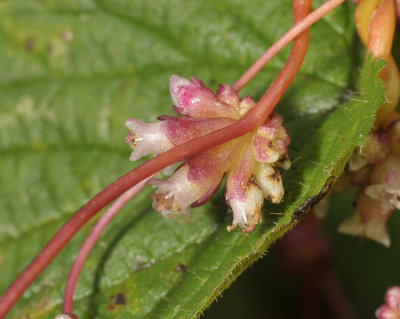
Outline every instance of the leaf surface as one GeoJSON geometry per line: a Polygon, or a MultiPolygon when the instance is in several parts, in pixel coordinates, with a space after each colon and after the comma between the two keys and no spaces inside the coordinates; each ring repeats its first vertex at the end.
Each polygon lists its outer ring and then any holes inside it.
{"type": "MultiPolygon", "coordinates": [[[[150,122],[161,114],[171,114],[168,82],[170,75],[197,76],[214,89],[220,83],[233,83],[248,66],[292,24],[291,1],[225,1],[114,1],[108,0],[84,1],[22,0],[0,2],[0,176],[0,291],[4,290],[64,222],[84,203],[113,180],[137,165],[129,162],[130,148],[123,142],[127,131],[123,125],[126,118],[133,117],[150,122]]],[[[375,111],[384,99],[381,85],[375,78],[381,66],[370,61],[364,69],[358,88],[362,49],[357,41],[352,21],[353,4],[346,3],[312,27],[310,49],[299,75],[278,106],[277,111],[282,114],[292,138],[290,153],[295,168],[284,175],[286,194],[284,203],[280,206],[266,205],[263,222],[254,233],[243,235],[239,232],[227,233],[226,228],[232,220],[220,194],[205,206],[193,209],[193,218],[164,219],[151,209],[150,189],[146,189],[121,212],[106,231],[87,261],[77,286],[75,312],[82,318],[196,318],[245,269],[265,252],[269,245],[291,227],[328,191],[331,184],[340,173],[356,145],[360,145],[372,125],[375,111]]],[[[65,280],[81,243],[93,224],[93,220],[71,242],[25,294],[7,318],[52,318],[60,312],[65,280]]],[[[283,65],[288,53],[286,48],[245,88],[244,93],[260,97],[283,65]]]]}

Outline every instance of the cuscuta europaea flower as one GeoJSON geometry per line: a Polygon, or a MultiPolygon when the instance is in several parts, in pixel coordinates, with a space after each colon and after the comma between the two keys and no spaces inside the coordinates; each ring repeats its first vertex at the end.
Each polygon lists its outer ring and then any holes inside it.
{"type": "MultiPolygon", "coordinates": [[[[261,99],[257,105],[249,111],[250,115],[246,114],[245,118],[239,120],[229,127],[224,128],[198,139],[203,144],[196,150],[187,143],[179,146],[157,157],[157,161],[149,161],[139,167],[142,171],[137,169],[125,175],[107,187],[79,210],[60,230],[46,246],[42,251],[47,253],[39,255],[20,275],[1,298],[0,309],[0,317],[4,315],[27,287],[58,253],[76,232],[99,210],[133,185],[153,173],[169,165],[172,160],[168,158],[172,153],[174,161],[189,157],[208,148],[221,144],[225,141],[245,134],[258,124],[264,122],[296,74],[306,51],[308,36],[306,42],[301,35],[298,43],[299,47],[305,46],[305,50],[298,50],[303,53],[289,57],[289,61],[269,90],[261,99]],[[229,136],[223,135],[230,132],[229,136]],[[213,140],[207,141],[212,136],[213,140]]],[[[311,2],[300,1],[295,3],[295,17],[296,25],[276,43],[283,46],[309,27],[313,23],[344,1],[345,0],[330,0],[305,18],[311,2]]],[[[278,44],[273,50],[269,51],[246,72],[235,85],[240,90],[277,51],[278,44]]]]}
{"type": "MultiPolygon", "coordinates": [[[[161,212],[163,216],[172,217],[188,211],[190,207],[201,205],[209,200],[221,183],[223,176],[227,175],[227,185],[225,195],[226,200],[233,212],[233,224],[227,228],[232,231],[238,225],[244,233],[255,229],[257,223],[261,221],[261,209],[265,197],[275,204],[281,202],[284,192],[281,175],[277,167],[290,168],[290,162],[287,151],[290,140],[289,134],[283,126],[281,117],[274,112],[263,124],[243,136],[201,153],[185,161],[181,165],[168,180],[153,179],[148,182],[159,189],[152,196],[154,209],[161,212]]],[[[201,135],[229,125],[247,113],[257,103],[249,96],[240,99],[236,90],[228,85],[220,85],[216,95],[198,79],[192,76],[191,81],[177,76],[171,76],[170,89],[175,108],[183,117],[162,116],[159,123],[149,124],[133,119],[126,120],[126,126],[131,130],[126,139],[133,149],[131,159],[135,160],[150,153],[158,154],[201,135]]]]}
{"type": "MultiPolygon", "coordinates": [[[[396,8],[394,0],[362,0],[358,2],[354,17],[359,36],[367,48],[367,54],[371,54],[375,58],[380,58],[386,61],[386,67],[381,71],[380,76],[385,84],[385,93],[387,101],[378,110],[374,128],[366,139],[362,148],[357,150],[349,162],[346,176],[342,180],[348,185],[344,189],[354,186],[358,187],[355,203],[355,214],[339,225],[339,232],[366,237],[381,243],[386,246],[390,246],[390,238],[385,225],[395,209],[400,207],[400,185],[398,181],[400,176],[400,159],[399,155],[400,141],[400,114],[394,111],[400,97],[400,75],[396,63],[391,55],[396,19],[396,8]]],[[[336,189],[343,188],[343,183],[336,186],[336,189]]]]}
{"type": "Polygon", "coordinates": [[[377,319],[400,319],[400,286],[396,286],[388,289],[385,295],[384,299],[386,303],[379,308],[378,308],[375,314],[377,319]]]}

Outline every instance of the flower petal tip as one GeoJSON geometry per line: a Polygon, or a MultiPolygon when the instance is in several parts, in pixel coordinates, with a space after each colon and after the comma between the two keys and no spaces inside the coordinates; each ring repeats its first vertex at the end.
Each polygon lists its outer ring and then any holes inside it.
{"type": "Polygon", "coordinates": [[[227,198],[228,203],[232,209],[233,213],[233,222],[231,227],[228,231],[234,230],[236,226],[242,227],[242,233],[247,233],[247,232],[255,230],[258,223],[261,222],[262,218],[261,210],[264,200],[262,192],[256,185],[250,184],[244,200],[235,199],[227,198]]]}
{"type": "Polygon", "coordinates": [[[125,123],[126,126],[130,131],[124,140],[134,149],[130,157],[130,161],[135,161],[139,159],[143,156],[150,154],[159,154],[166,151],[170,149],[174,146],[170,141],[166,135],[161,131],[161,127],[164,122],[160,122],[148,124],[136,119],[128,119],[125,123]]]}
{"type": "Polygon", "coordinates": [[[186,85],[190,85],[190,81],[187,79],[177,75],[172,75],[170,79],[170,85],[169,83],[171,97],[173,102],[175,105],[179,105],[179,87],[186,85]]]}

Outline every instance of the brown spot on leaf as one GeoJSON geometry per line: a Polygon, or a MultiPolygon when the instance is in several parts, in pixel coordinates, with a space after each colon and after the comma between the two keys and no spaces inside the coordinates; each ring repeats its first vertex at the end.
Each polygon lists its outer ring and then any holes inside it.
{"type": "Polygon", "coordinates": [[[33,37],[27,37],[25,41],[24,46],[26,52],[31,53],[33,51],[35,43],[35,38],[33,37]]]}
{"type": "Polygon", "coordinates": [[[126,305],[127,301],[127,296],[125,291],[112,295],[110,298],[110,302],[107,307],[108,310],[114,310],[118,308],[126,305]]]}
{"type": "Polygon", "coordinates": [[[187,271],[187,267],[183,264],[179,263],[181,264],[176,265],[174,268],[174,272],[179,273],[183,273],[187,271]]]}

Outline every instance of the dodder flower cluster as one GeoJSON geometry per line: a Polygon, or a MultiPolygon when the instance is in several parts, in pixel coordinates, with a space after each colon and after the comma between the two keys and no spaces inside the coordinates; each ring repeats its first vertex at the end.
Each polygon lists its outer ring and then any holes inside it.
{"type": "Polygon", "coordinates": [[[387,246],[390,246],[390,238],[386,229],[386,223],[392,214],[395,208],[400,209],[400,121],[394,120],[384,131],[383,129],[370,133],[359,153],[354,155],[349,163],[349,169],[348,176],[351,184],[359,187],[359,192],[355,202],[356,206],[355,214],[341,225],[339,230],[345,233],[362,235],[375,240],[387,246]]]}
{"type": "Polygon", "coordinates": [[[388,289],[385,295],[385,304],[379,308],[376,312],[376,317],[379,319],[400,319],[400,286],[396,286],[388,289]]]}
{"type": "Polygon", "coordinates": [[[364,236],[375,240],[390,247],[390,238],[386,229],[386,223],[392,214],[395,208],[400,209],[400,115],[394,111],[400,98],[400,74],[395,61],[391,54],[396,22],[396,11],[395,0],[378,0],[374,1],[360,0],[354,15],[355,22],[360,38],[367,48],[367,53],[376,58],[385,59],[386,67],[381,71],[380,76],[384,83],[385,87],[386,102],[377,110],[375,126],[358,153],[353,156],[349,163],[349,172],[348,177],[352,185],[357,185],[358,193],[355,201],[356,207],[355,214],[340,226],[339,230],[345,233],[364,236]]]}
{"type": "MultiPolygon", "coordinates": [[[[227,177],[225,196],[226,201],[233,211],[233,224],[227,228],[231,230],[237,226],[241,227],[243,232],[254,230],[257,223],[261,221],[261,208],[265,198],[276,204],[282,200],[284,192],[280,173],[276,167],[288,169],[291,164],[287,154],[287,145],[291,142],[288,133],[282,125],[282,118],[274,112],[263,125],[245,135],[203,152],[183,162],[168,180],[152,179],[149,183],[158,188],[152,197],[154,209],[161,212],[163,216],[172,217],[186,212],[192,207],[198,206],[208,201],[219,186],[225,173],[227,177]]],[[[216,95],[196,77],[192,77],[190,81],[174,74],[170,81],[170,91],[175,110],[184,117],[161,116],[158,123],[147,124],[135,119],[127,119],[126,124],[130,131],[125,140],[134,149],[130,159],[134,161],[148,154],[159,154],[190,140],[229,125],[240,118],[257,103],[249,96],[240,99],[236,90],[227,85],[219,85],[216,95]]]]}

